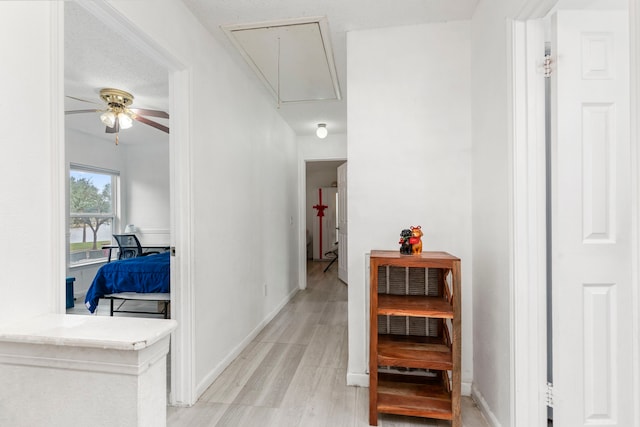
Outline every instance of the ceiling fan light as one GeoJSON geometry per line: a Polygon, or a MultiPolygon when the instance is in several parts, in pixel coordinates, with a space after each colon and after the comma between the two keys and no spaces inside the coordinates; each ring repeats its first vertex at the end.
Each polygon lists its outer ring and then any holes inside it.
{"type": "Polygon", "coordinates": [[[132,119],[129,115],[123,112],[122,112],[117,115],[117,116],[119,124],[122,129],[126,129],[131,128],[133,124],[133,120],[132,119]]]}
{"type": "Polygon", "coordinates": [[[100,119],[102,123],[108,127],[113,127],[115,124],[116,119],[116,115],[111,111],[104,112],[106,113],[101,114],[100,119]]]}
{"type": "Polygon", "coordinates": [[[327,124],[322,123],[320,124],[318,124],[316,132],[317,137],[321,139],[324,139],[328,135],[328,131],[326,125],[327,124]]]}

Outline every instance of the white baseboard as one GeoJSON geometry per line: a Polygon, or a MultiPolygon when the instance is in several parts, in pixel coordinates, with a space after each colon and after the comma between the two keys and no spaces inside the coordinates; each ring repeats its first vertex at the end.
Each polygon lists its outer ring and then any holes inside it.
{"type": "Polygon", "coordinates": [[[502,427],[500,423],[496,417],[491,410],[488,404],[484,398],[475,385],[471,385],[471,396],[478,406],[483,414],[485,418],[491,427],[502,427]]]}
{"type": "Polygon", "coordinates": [[[198,399],[213,383],[217,378],[239,355],[264,328],[282,309],[293,297],[300,289],[297,287],[291,291],[272,312],[268,314],[266,318],[256,326],[253,331],[230,352],[219,364],[210,371],[196,387],[196,395],[198,399]]]}
{"type": "Polygon", "coordinates": [[[462,382],[461,385],[461,395],[464,396],[471,396],[472,392],[472,383],[468,382],[462,382]]]}
{"type": "Polygon", "coordinates": [[[369,387],[369,375],[360,373],[353,373],[347,372],[347,385],[350,386],[365,387],[369,387]]]}

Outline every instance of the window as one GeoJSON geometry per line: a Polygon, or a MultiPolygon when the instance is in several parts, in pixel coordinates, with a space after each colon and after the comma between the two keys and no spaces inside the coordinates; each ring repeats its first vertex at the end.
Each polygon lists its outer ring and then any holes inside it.
{"type": "Polygon", "coordinates": [[[110,244],[116,216],[116,201],[118,172],[72,164],[70,168],[69,209],[69,258],[70,266],[74,266],[106,260],[108,251],[102,250],[102,246],[110,244]]]}

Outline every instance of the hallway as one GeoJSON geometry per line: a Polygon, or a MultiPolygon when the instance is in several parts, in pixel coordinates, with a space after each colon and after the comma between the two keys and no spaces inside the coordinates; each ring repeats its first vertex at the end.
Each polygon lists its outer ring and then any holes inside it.
{"type": "MultiPolygon", "coordinates": [[[[192,408],[169,407],[167,411],[167,427],[203,426],[256,427],[311,427],[316,426],[339,427],[368,427],[368,388],[348,387],[346,381],[348,352],[347,337],[347,286],[337,279],[337,264],[326,273],[322,273],[326,263],[308,262],[308,288],[298,293],[220,376],[192,408]]],[[[379,425],[384,427],[433,426],[450,426],[449,422],[380,414],[379,425]]],[[[483,427],[487,425],[474,402],[466,396],[462,407],[464,427],[483,427]]]]}

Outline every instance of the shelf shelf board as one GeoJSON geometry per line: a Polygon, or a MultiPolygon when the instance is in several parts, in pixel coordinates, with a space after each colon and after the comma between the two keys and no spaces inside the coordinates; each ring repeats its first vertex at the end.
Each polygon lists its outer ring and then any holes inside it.
{"type": "Polygon", "coordinates": [[[444,268],[447,269],[451,268],[454,262],[460,261],[458,257],[453,256],[445,252],[433,251],[432,252],[426,251],[420,254],[404,255],[396,251],[372,250],[370,256],[373,263],[379,266],[388,265],[406,267],[444,268]]]}
{"type": "Polygon", "coordinates": [[[453,308],[450,303],[441,297],[416,296],[400,295],[378,294],[378,305],[377,314],[383,315],[441,318],[451,319],[454,317],[453,308]]]}
{"type": "Polygon", "coordinates": [[[379,374],[378,383],[377,410],[381,413],[423,417],[446,420],[452,420],[453,416],[450,393],[445,390],[441,378],[388,374],[379,374]]]}
{"type": "Polygon", "coordinates": [[[422,337],[390,335],[378,335],[378,365],[383,366],[396,366],[412,368],[419,368],[439,370],[452,370],[453,366],[453,361],[450,347],[444,343],[442,339],[437,337],[422,337]]]}

